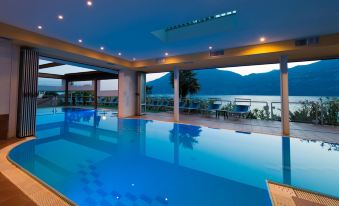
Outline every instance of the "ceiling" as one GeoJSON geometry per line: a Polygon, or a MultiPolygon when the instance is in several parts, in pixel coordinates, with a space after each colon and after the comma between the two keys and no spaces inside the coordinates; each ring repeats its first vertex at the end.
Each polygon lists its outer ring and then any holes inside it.
{"type": "Polygon", "coordinates": [[[273,0],[184,0],[93,0],[93,5],[88,7],[85,0],[2,0],[0,8],[0,21],[9,24],[79,45],[78,38],[83,40],[82,46],[99,51],[101,46],[105,47],[104,53],[115,56],[121,53],[123,58],[130,60],[134,58],[138,60],[152,58],[163,57],[167,51],[170,56],[205,51],[212,45],[214,49],[221,48],[229,48],[255,44],[259,43],[260,37],[265,37],[267,42],[271,42],[308,36],[339,33],[339,7],[338,0],[328,0],[324,1],[314,0],[287,0],[283,1],[273,0]],[[227,31],[211,34],[201,37],[196,37],[173,42],[163,42],[151,34],[151,32],[171,26],[237,9],[236,26],[227,31]],[[57,20],[60,14],[64,16],[64,20],[57,20]],[[38,25],[43,26],[42,30],[37,29],[38,25]]]}

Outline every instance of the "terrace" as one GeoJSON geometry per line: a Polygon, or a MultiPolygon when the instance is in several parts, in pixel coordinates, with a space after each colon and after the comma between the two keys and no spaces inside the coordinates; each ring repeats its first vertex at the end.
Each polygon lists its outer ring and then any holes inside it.
{"type": "MultiPolygon", "coordinates": [[[[311,61],[329,61],[339,58],[339,29],[333,25],[338,24],[338,5],[334,2],[287,1],[278,5],[274,2],[263,1],[242,3],[238,1],[218,2],[196,1],[192,11],[192,1],[149,2],[69,1],[48,2],[40,0],[34,2],[13,0],[2,3],[0,11],[0,180],[2,184],[0,192],[0,205],[36,204],[41,205],[134,205],[212,206],[235,205],[298,205],[339,205],[338,177],[339,105],[336,93],[337,86],[323,80],[323,87],[334,97],[294,102],[291,89],[299,86],[311,77],[305,75],[294,78],[291,65],[311,61]],[[276,89],[278,100],[257,100],[249,95],[237,95],[233,98],[214,96],[205,97],[182,94],[183,72],[219,69],[234,69],[249,70],[248,66],[277,64],[276,72],[270,85],[276,89]],[[165,81],[173,87],[165,96],[149,94],[147,90],[147,76],[171,72],[171,81],[165,81]],[[17,200],[10,193],[19,194],[17,200]]],[[[336,80],[338,66],[320,68],[326,79],[336,80]]],[[[250,86],[258,95],[262,81],[256,79],[250,86]]],[[[240,93],[241,85],[231,81],[220,88],[232,87],[240,93]]],[[[319,84],[305,84],[310,95],[319,84]]],[[[205,75],[202,82],[210,76],[205,75]]]]}

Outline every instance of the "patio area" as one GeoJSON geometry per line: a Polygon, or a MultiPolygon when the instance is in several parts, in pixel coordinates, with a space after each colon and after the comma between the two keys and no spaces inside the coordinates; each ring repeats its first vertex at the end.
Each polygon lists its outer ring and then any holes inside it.
{"type": "MultiPolygon", "coordinates": [[[[231,118],[227,119],[221,118],[216,118],[213,116],[208,116],[196,114],[180,114],[180,123],[196,125],[204,126],[214,128],[226,129],[231,130],[242,132],[249,132],[267,134],[281,136],[281,122],[279,121],[262,120],[252,119],[245,119],[231,118]]],[[[298,138],[306,140],[314,140],[323,141],[327,143],[334,143],[339,144],[339,126],[318,125],[303,123],[291,122],[290,124],[291,132],[290,137],[298,138]]],[[[164,112],[159,113],[147,113],[142,116],[136,116],[133,118],[139,118],[152,120],[167,121],[172,122],[174,121],[172,113],[164,112]]]]}

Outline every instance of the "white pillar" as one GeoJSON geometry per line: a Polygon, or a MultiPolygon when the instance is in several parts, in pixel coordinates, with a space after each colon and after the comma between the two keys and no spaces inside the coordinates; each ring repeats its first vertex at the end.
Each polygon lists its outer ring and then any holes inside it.
{"type": "Polygon", "coordinates": [[[118,90],[119,95],[118,100],[118,116],[121,118],[127,117],[134,116],[137,114],[137,100],[136,96],[137,92],[137,75],[135,71],[130,70],[126,69],[123,69],[119,71],[119,86],[118,90]]]}
{"type": "Polygon", "coordinates": [[[143,72],[138,72],[137,75],[137,115],[140,116],[144,113],[143,108],[145,106],[146,90],[146,74],[143,72]]]}
{"type": "Polygon", "coordinates": [[[174,121],[177,122],[179,121],[179,103],[180,99],[179,94],[179,69],[175,68],[174,71],[174,106],[173,104],[174,108],[174,121]]]}
{"type": "Polygon", "coordinates": [[[290,135],[290,131],[289,112],[289,102],[288,83],[288,57],[286,56],[281,56],[280,59],[280,78],[281,98],[281,116],[282,130],[282,134],[287,136],[290,135]]]}

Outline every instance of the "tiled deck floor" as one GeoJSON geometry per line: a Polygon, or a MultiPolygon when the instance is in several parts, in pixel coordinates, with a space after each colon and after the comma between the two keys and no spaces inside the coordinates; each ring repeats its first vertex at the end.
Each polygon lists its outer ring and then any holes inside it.
{"type": "MultiPolygon", "coordinates": [[[[15,205],[30,206],[37,205],[27,196],[17,187],[11,182],[0,172],[0,205],[8,206],[11,205],[15,205]]],[[[0,140],[0,149],[4,148],[5,147],[18,141],[20,139],[16,139],[12,138],[14,139],[4,140],[0,140]]]]}
{"type": "MultiPolygon", "coordinates": [[[[226,129],[238,131],[258,133],[268,134],[281,136],[281,122],[277,121],[262,120],[248,119],[241,119],[235,118],[225,119],[225,121],[223,117],[218,118],[218,119],[213,116],[205,116],[197,114],[180,114],[180,123],[185,123],[189,124],[205,126],[209,127],[226,129]]],[[[295,137],[308,140],[318,140],[323,141],[329,143],[334,143],[339,144],[339,126],[316,125],[312,124],[291,122],[291,132],[290,137],[295,137]]],[[[157,120],[164,121],[173,121],[173,114],[169,113],[148,113],[140,118],[157,120]]]]}
{"type": "Polygon", "coordinates": [[[47,205],[64,206],[73,205],[43,185],[38,181],[14,165],[7,159],[7,155],[12,148],[19,144],[32,139],[33,138],[28,138],[24,139],[20,139],[20,141],[17,139],[3,140],[0,146],[4,145],[0,150],[0,184],[1,182],[0,191],[0,205],[39,205],[43,206],[47,205]]]}
{"type": "Polygon", "coordinates": [[[335,197],[330,197],[320,194],[308,191],[303,190],[289,186],[276,183],[272,182],[268,182],[268,187],[273,206],[338,206],[339,204],[339,199],[333,198],[335,197]]]}

